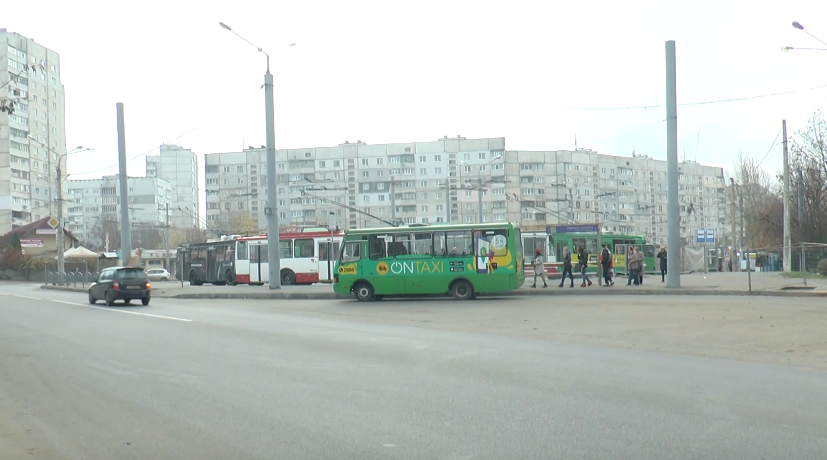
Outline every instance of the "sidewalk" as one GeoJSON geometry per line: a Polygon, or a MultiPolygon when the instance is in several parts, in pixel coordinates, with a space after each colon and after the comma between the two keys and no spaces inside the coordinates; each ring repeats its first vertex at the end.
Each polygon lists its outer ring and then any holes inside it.
{"type": "MultiPolygon", "coordinates": [[[[691,295],[809,297],[827,297],[827,282],[821,281],[810,282],[807,289],[791,289],[790,280],[778,276],[777,283],[771,278],[762,278],[759,290],[754,282],[752,293],[749,289],[749,282],[744,273],[713,273],[709,274],[686,274],[681,276],[681,288],[667,288],[666,283],[662,283],[659,276],[645,276],[643,286],[626,286],[626,278],[617,278],[615,287],[600,287],[592,276],[593,286],[581,289],[579,277],[575,279],[575,288],[569,288],[569,282],[563,288],[559,288],[559,280],[548,280],[549,288],[530,288],[533,279],[528,279],[522,288],[512,291],[495,294],[490,296],[565,295],[604,295],[608,296],[623,295],[691,295]]],[[[185,282],[183,288],[179,282],[154,282],[152,297],[161,298],[188,299],[274,299],[309,300],[350,299],[351,295],[341,295],[334,293],[330,285],[320,284],[308,286],[285,286],[278,290],[271,290],[266,286],[215,286],[209,285],[191,286],[185,282]]],[[[74,292],[87,292],[88,287],[47,286],[40,286],[44,289],[74,292]]]]}

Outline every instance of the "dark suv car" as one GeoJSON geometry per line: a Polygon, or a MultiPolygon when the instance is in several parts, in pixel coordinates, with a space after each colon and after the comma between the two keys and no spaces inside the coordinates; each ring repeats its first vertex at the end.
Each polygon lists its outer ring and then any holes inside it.
{"type": "Polygon", "coordinates": [[[114,304],[115,300],[123,300],[125,304],[129,304],[131,300],[141,300],[143,305],[148,305],[151,297],[151,285],[142,267],[116,267],[104,269],[89,289],[89,304],[94,304],[99,300],[104,300],[109,307],[114,304]]]}

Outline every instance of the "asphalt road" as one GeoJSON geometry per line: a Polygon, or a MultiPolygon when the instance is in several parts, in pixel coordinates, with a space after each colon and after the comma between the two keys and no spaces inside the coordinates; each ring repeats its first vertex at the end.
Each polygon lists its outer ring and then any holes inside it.
{"type": "MultiPolygon", "coordinates": [[[[32,286],[3,284],[0,293],[0,457],[4,459],[277,459],[662,459],[823,459],[827,448],[827,371],[581,343],[478,331],[455,331],[380,321],[363,321],[351,315],[352,302],[302,303],[325,312],[308,316],[288,309],[267,309],[265,302],[156,300],[148,307],[90,307],[80,294],[39,290],[32,286]]],[[[377,312],[405,305],[396,302],[370,304],[377,312]]],[[[433,301],[447,309],[476,307],[449,301],[433,301]]]]}

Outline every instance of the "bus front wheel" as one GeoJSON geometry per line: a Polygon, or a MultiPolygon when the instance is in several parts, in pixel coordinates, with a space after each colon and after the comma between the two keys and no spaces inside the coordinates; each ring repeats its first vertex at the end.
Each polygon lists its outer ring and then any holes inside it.
{"type": "Polygon", "coordinates": [[[354,295],[357,300],[363,302],[368,302],[374,300],[375,296],[373,287],[368,283],[363,282],[356,285],[353,289],[354,295]]]}
{"type": "Polygon", "coordinates": [[[474,290],[472,285],[468,281],[464,280],[459,280],[454,283],[452,287],[451,292],[453,296],[456,300],[469,300],[474,298],[474,290]]]}

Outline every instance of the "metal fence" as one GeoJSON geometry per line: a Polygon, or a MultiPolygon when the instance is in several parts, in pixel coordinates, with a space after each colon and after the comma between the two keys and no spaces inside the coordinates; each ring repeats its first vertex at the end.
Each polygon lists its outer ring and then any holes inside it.
{"type": "Polygon", "coordinates": [[[827,286],[827,245],[812,243],[797,243],[790,248],[791,256],[791,270],[784,273],[783,246],[750,249],[740,256],[740,264],[736,263],[735,270],[740,270],[747,278],[750,291],[763,290],[792,289],[813,289],[827,286]]]}
{"type": "Polygon", "coordinates": [[[61,285],[79,287],[84,287],[90,284],[96,280],[98,275],[98,271],[93,271],[97,267],[91,266],[86,261],[76,262],[65,261],[63,273],[58,271],[57,261],[47,263],[44,267],[44,276],[45,284],[50,285],[61,285]]]}

